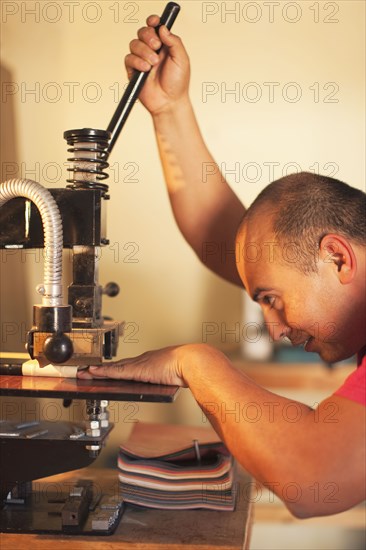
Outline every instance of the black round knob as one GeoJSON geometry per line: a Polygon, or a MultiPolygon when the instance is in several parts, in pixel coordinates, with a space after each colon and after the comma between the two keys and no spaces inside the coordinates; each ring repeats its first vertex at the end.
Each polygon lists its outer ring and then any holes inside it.
{"type": "Polygon", "coordinates": [[[52,363],[63,363],[70,359],[73,353],[73,345],[70,339],[66,334],[62,333],[55,333],[54,335],[48,336],[44,343],[43,351],[47,359],[52,363]]]}
{"type": "Polygon", "coordinates": [[[113,282],[109,282],[103,289],[103,294],[105,294],[110,297],[114,297],[118,295],[120,290],[119,286],[117,283],[113,282]]]}

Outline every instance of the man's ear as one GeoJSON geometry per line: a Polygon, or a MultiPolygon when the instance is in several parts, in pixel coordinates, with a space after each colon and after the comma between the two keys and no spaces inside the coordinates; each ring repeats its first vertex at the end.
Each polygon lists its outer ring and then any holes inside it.
{"type": "Polygon", "coordinates": [[[357,263],[355,254],[351,244],[348,239],[342,236],[334,234],[327,234],[322,239],[319,246],[319,251],[320,261],[332,264],[335,273],[342,284],[349,284],[353,279],[357,270],[357,263]]]}

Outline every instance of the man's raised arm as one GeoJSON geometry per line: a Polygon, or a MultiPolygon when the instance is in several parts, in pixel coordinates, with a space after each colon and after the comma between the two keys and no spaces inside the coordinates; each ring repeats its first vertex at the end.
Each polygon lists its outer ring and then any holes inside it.
{"type": "Polygon", "coordinates": [[[241,281],[236,269],[235,254],[222,254],[222,251],[234,251],[236,231],[245,211],[244,207],[216,167],[215,163],[203,139],[195,117],[188,93],[190,72],[189,59],[180,38],[172,34],[164,26],[159,29],[159,39],[154,28],[159,22],[159,16],[150,16],[147,21],[148,26],[138,30],[138,38],[130,43],[130,54],[124,59],[129,76],[134,69],[144,71],[152,69],[139,98],[152,115],[156,136],[170,200],[177,224],[185,238],[202,262],[218,275],[242,287],[241,281]],[[213,168],[210,177],[204,177],[204,171],[208,166],[213,168]],[[158,56],[155,52],[162,43],[164,47],[158,56]]]}

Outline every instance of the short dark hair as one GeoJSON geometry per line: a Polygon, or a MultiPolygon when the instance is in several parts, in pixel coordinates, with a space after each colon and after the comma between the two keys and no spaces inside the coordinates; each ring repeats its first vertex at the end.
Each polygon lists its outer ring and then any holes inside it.
{"type": "Polygon", "coordinates": [[[326,234],[335,233],[343,236],[355,243],[366,246],[366,194],[362,191],[352,187],[337,179],[308,172],[302,172],[286,176],[269,184],[258,196],[246,212],[242,223],[247,225],[259,211],[272,219],[272,226],[275,237],[279,244],[292,243],[298,251],[295,267],[303,273],[317,272],[316,258],[321,240],[326,234]]]}

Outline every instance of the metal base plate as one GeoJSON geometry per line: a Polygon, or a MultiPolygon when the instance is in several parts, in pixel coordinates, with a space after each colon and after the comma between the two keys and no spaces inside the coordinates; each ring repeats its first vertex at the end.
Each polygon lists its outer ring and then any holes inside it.
{"type": "Polygon", "coordinates": [[[120,495],[108,495],[101,492],[99,485],[89,481],[90,498],[82,501],[74,496],[70,496],[78,487],[78,482],[72,485],[66,484],[52,484],[43,487],[37,491],[33,490],[23,502],[6,502],[0,510],[0,531],[6,533],[62,534],[79,535],[111,535],[116,530],[124,510],[124,505],[120,495]]]}

